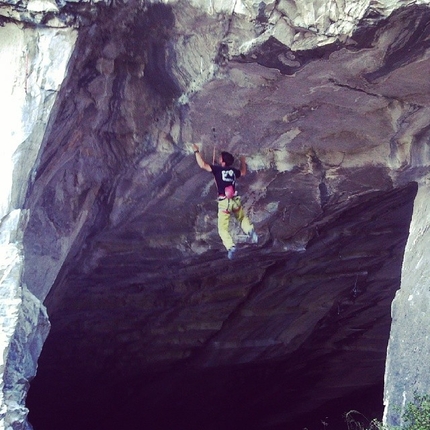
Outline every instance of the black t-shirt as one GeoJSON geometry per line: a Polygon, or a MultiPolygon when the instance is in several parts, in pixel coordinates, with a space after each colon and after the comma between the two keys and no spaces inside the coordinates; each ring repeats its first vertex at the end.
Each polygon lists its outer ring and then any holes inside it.
{"type": "Polygon", "coordinates": [[[231,166],[227,167],[223,167],[219,165],[210,165],[213,175],[214,175],[219,195],[225,195],[225,188],[231,184],[235,190],[235,185],[236,181],[241,175],[241,171],[231,166]]]}

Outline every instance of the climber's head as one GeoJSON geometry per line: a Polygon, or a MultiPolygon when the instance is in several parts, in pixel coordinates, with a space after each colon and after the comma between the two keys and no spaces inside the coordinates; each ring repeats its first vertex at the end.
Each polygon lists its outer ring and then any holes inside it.
{"type": "Polygon", "coordinates": [[[221,158],[220,158],[222,166],[224,162],[224,165],[227,167],[231,166],[234,162],[234,156],[228,152],[224,151],[222,151],[221,154],[221,158]]]}

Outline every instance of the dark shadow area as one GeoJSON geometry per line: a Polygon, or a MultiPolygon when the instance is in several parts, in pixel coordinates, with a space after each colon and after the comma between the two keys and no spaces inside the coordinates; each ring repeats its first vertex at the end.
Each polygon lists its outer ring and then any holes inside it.
{"type": "MultiPolygon", "coordinates": [[[[346,429],[344,414],[353,408],[370,419],[381,417],[385,357],[391,322],[390,311],[391,302],[400,284],[401,268],[417,185],[412,184],[386,192],[370,192],[341,204],[328,205],[315,235],[304,252],[282,252],[266,249],[244,255],[235,262],[234,276],[220,269],[226,265],[223,259],[213,259],[214,253],[197,257],[193,265],[172,261],[169,267],[135,284],[139,271],[126,264],[132,256],[118,252],[118,245],[101,260],[96,273],[85,273],[79,260],[58,281],[57,287],[66,293],[47,297],[52,328],[39,361],[39,368],[28,394],[29,420],[36,430],[104,430],[108,429],[147,430],[259,430],[346,429]],[[208,329],[229,306],[229,296],[240,278],[244,282],[254,271],[263,269],[259,282],[253,282],[245,298],[241,297],[219,327],[208,333],[208,329]],[[185,328],[185,320],[195,328],[185,328]]],[[[145,277],[151,268],[145,266],[145,277]]]]}
{"type": "MultiPolygon", "coordinates": [[[[30,408],[29,420],[35,430],[99,430],[116,429],[139,430],[166,430],[170,429],[185,430],[260,430],[268,428],[275,430],[301,430],[305,428],[312,430],[323,429],[346,430],[345,413],[351,410],[356,410],[370,419],[382,417],[382,382],[354,392],[343,398],[328,402],[316,410],[307,413],[289,421],[290,407],[295,407],[290,387],[300,382],[300,375],[297,381],[282,381],[282,385],[271,376],[267,377],[273,370],[273,364],[266,367],[258,366],[247,366],[244,370],[235,367],[197,373],[192,372],[179,375],[151,375],[165,381],[165,386],[161,387],[147,375],[140,380],[125,381],[120,385],[105,387],[88,396],[94,389],[91,381],[81,385],[65,384],[59,378],[54,386],[53,382],[42,381],[43,375],[39,375],[30,392],[28,404],[30,408]],[[278,399],[274,401],[265,399],[265,390],[271,391],[269,384],[277,386],[278,399]],[[181,380],[181,389],[170,392],[168,378],[181,380]],[[223,385],[223,395],[214,397],[213,392],[221,394],[220,385],[223,385]],[[266,375],[265,381],[261,381],[262,375],[266,375]],[[240,379],[241,385],[234,386],[240,379]]],[[[288,363],[282,363],[281,366],[288,366],[288,363]]]]}

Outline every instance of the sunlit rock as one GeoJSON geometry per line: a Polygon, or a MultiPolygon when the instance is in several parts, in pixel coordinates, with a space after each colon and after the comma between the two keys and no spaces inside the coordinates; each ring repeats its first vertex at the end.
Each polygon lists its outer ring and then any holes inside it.
{"type": "Polygon", "coordinates": [[[37,359],[48,332],[49,322],[42,302],[32,294],[22,280],[25,258],[23,251],[22,237],[28,218],[28,212],[22,209],[30,178],[46,128],[57,91],[63,79],[71,48],[74,43],[74,33],[68,30],[29,29],[20,24],[6,23],[0,29],[0,58],[3,65],[0,72],[0,94],[1,98],[0,133],[2,143],[0,207],[1,222],[0,226],[1,284],[1,332],[2,362],[0,421],[1,428],[27,428],[26,418],[28,412],[25,403],[29,380],[35,376],[37,359]]]}
{"type": "Polygon", "coordinates": [[[396,294],[392,309],[393,324],[388,348],[385,393],[385,401],[386,407],[384,415],[386,422],[390,425],[403,425],[402,416],[408,403],[413,402],[415,394],[422,395],[428,393],[430,384],[428,369],[428,359],[430,352],[429,334],[426,329],[430,302],[428,282],[429,277],[428,228],[429,223],[428,184],[428,178],[422,185],[414,203],[414,213],[403,264],[402,279],[402,287],[396,294]]]}
{"type": "MultiPolygon", "coordinates": [[[[6,102],[1,117],[4,182],[0,203],[3,225],[2,241],[5,279],[5,305],[2,422],[7,426],[27,428],[25,397],[49,325],[45,305],[52,325],[29,396],[30,423],[45,430],[69,424],[74,429],[155,427],[198,428],[275,428],[304,424],[333,406],[359,408],[353,402],[381,391],[390,325],[390,303],[400,285],[402,262],[411,216],[413,229],[421,228],[422,187],[413,213],[415,196],[429,170],[428,137],[429,99],[427,25],[430,11],[425,1],[406,8],[404,2],[189,1],[143,2],[57,2],[32,0],[23,4],[3,3],[0,48],[2,63],[0,93],[6,102]],[[249,173],[239,182],[244,204],[261,238],[255,247],[237,228],[232,231],[239,248],[237,261],[228,262],[217,234],[215,192],[211,175],[197,168],[189,143],[199,143],[204,158],[211,162],[222,148],[247,157],[249,173]],[[86,411],[78,416],[76,398],[86,411]]],[[[401,277],[408,282],[412,262],[408,247],[401,277]]],[[[390,407],[399,394],[388,381],[386,397],[390,407]]],[[[405,334],[394,329],[389,354],[405,334]]],[[[405,306],[400,292],[394,308],[405,306]]],[[[394,375],[388,365],[387,381],[394,375]]]]}

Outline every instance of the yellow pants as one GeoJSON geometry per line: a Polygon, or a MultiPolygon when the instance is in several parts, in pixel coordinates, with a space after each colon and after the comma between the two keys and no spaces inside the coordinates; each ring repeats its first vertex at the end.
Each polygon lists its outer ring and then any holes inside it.
{"type": "Polygon", "coordinates": [[[245,234],[249,234],[253,230],[253,226],[248,218],[245,214],[243,207],[242,208],[240,197],[238,196],[231,199],[218,200],[218,232],[224,246],[228,250],[234,246],[234,242],[229,232],[229,226],[230,216],[233,215],[240,223],[240,225],[245,234]]]}

